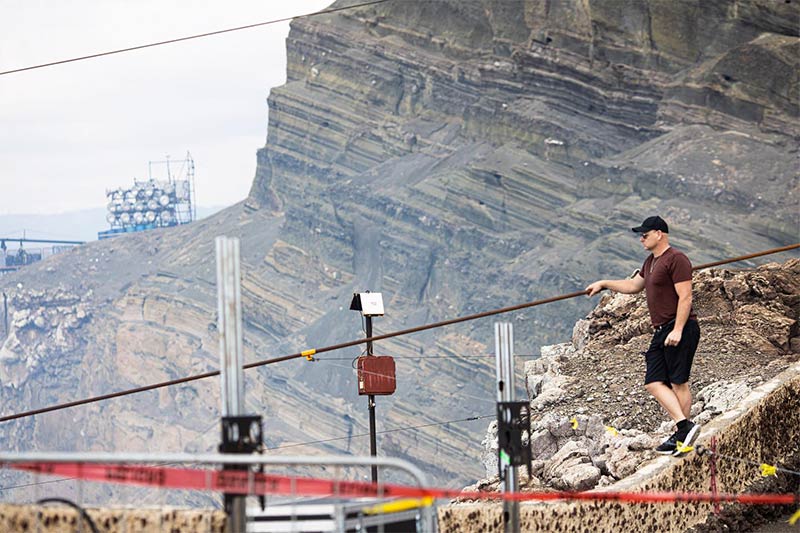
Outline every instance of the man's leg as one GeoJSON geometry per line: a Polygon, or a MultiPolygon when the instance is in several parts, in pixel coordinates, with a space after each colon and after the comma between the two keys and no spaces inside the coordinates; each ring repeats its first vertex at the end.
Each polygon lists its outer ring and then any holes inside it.
{"type": "Polygon", "coordinates": [[[680,421],[689,418],[684,413],[681,401],[675,391],[662,382],[652,382],[645,385],[645,387],[651,395],[653,395],[664,408],[676,423],[680,421]]]}
{"type": "Polygon", "coordinates": [[[672,383],[672,389],[680,404],[682,413],[685,418],[689,420],[692,401],[692,396],[688,381],[687,383],[677,384],[672,383]]]}
{"type": "Polygon", "coordinates": [[[668,370],[668,377],[674,391],[681,405],[682,412],[688,420],[690,414],[692,397],[689,385],[690,373],[695,353],[699,342],[700,330],[696,321],[690,319],[684,327],[681,342],[677,347],[665,347],[665,358],[668,370]]]}

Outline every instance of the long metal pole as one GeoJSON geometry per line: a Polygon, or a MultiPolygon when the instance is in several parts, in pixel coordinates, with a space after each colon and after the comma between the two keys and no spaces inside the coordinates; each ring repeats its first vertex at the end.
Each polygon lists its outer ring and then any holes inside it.
{"type": "MultiPolygon", "coordinates": [[[[495,339],[497,379],[498,389],[497,393],[499,402],[515,402],[513,339],[513,329],[511,323],[495,323],[495,339]]],[[[503,514],[504,528],[505,533],[516,533],[520,530],[519,513],[519,502],[515,500],[504,500],[503,506],[504,510],[503,514]]],[[[504,493],[515,493],[519,491],[517,467],[511,464],[503,464],[503,457],[501,453],[500,461],[503,469],[504,493]]]]}
{"type": "Polygon", "coordinates": [[[215,240],[217,258],[218,315],[219,344],[222,394],[221,399],[221,411],[223,416],[239,416],[243,414],[243,366],[242,343],[241,300],[239,249],[239,240],[235,238],[219,237],[215,240]]]}
{"type": "Polygon", "coordinates": [[[425,474],[420,468],[405,460],[388,457],[375,458],[363,456],[325,455],[255,455],[210,453],[202,454],[175,453],[101,452],[6,452],[0,451],[0,463],[57,463],[64,462],[113,464],[118,463],[210,464],[217,465],[331,465],[345,466],[376,465],[406,471],[412,476],[419,487],[427,487],[428,480],[425,474]]]}
{"type": "MultiPolygon", "coordinates": [[[[376,420],[376,404],[374,395],[368,395],[369,421],[370,443],[370,455],[377,458],[376,420]]],[[[366,316],[366,334],[368,338],[372,338],[372,316],[366,316]]],[[[378,483],[378,469],[376,465],[371,466],[371,478],[373,483],[378,483]]],[[[367,356],[373,356],[373,345],[372,341],[368,341],[366,346],[367,352],[367,356]]]]}
{"type": "MultiPolygon", "coordinates": [[[[219,350],[220,354],[221,384],[221,410],[223,417],[234,417],[242,415],[244,400],[241,311],[240,265],[239,240],[235,238],[217,237],[215,241],[217,266],[219,350]]],[[[225,508],[228,515],[228,530],[235,532],[244,531],[246,526],[246,497],[224,494],[225,508]]]]}

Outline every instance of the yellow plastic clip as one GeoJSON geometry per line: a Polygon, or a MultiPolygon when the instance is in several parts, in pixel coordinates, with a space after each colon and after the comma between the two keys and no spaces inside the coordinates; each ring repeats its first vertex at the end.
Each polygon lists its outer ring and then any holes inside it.
{"type": "Polygon", "coordinates": [[[676,443],[676,449],[679,454],[685,454],[690,452],[694,450],[694,446],[688,446],[684,445],[684,443],[680,441],[676,443]]]}
{"type": "Polygon", "coordinates": [[[799,509],[789,518],[788,522],[790,525],[794,525],[800,522],[800,509],[799,509]]]}
{"type": "Polygon", "coordinates": [[[760,470],[762,477],[776,476],[777,472],[777,467],[772,465],[766,464],[760,464],[760,470]]]}
{"type": "Polygon", "coordinates": [[[401,512],[422,507],[427,507],[433,504],[434,498],[429,496],[421,498],[407,498],[376,505],[363,509],[364,514],[377,514],[401,512]]]}
{"type": "Polygon", "coordinates": [[[574,417],[569,421],[571,422],[571,426],[573,430],[578,429],[578,421],[576,417],[574,417]]]}
{"type": "Polygon", "coordinates": [[[613,436],[617,436],[619,433],[617,429],[612,426],[606,426],[605,428],[608,433],[613,436]]]}
{"type": "Polygon", "coordinates": [[[303,351],[300,355],[304,357],[309,361],[314,361],[313,355],[316,353],[316,349],[308,349],[310,350],[303,351]]]}

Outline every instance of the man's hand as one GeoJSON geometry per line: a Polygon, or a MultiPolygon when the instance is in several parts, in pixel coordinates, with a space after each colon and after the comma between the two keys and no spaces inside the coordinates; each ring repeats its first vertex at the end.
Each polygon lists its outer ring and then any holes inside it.
{"type": "Polygon", "coordinates": [[[605,287],[602,280],[593,283],[587,286],[585,290],[589,291],[587,295],[589,297],[593,296],[604,289],[605,287]]]}
{"type": "Polygon", "coordinates": [[[673,329],[666,338],[664,342],[665,346],[676,346],[680,343],[682,336],[682,330],[673,329]]]}
{"type": "Polygon", "coordinates": [[[605,289],[620,293],[629,294],[637,293],[643,290],[645,286],[644,278],[637,274],[633,279],[613,280],[604,279],[595,282],[586,287],[587,296],[591,297],[605,289]]]}

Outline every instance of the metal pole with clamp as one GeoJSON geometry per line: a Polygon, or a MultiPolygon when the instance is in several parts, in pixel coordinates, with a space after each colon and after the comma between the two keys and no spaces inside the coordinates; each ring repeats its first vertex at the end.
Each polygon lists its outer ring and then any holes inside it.
{"type": "MultiPolygon", "coordinates": [[[[239,240],[235,238],[217,237],[215,242],[216,248],[218,295],[218,325],[220,348],[220,358],[222,430],[222,441],[219,447],[220,453],[252,454],[260,450],[263,444],[261,417],[243,415],[244,405],[244,387],[242,341],[241,298],[241,282],[239,240]]],[[[243,532],[246,527],[246,496],[224,494],[224,505],[228,518],[228,531],[243,532]]],[[[248,469],[248,465],[226,465],[223,469],[248,469]]],[[[262,509],[264,504],[261,498],[262,509]]]]}

